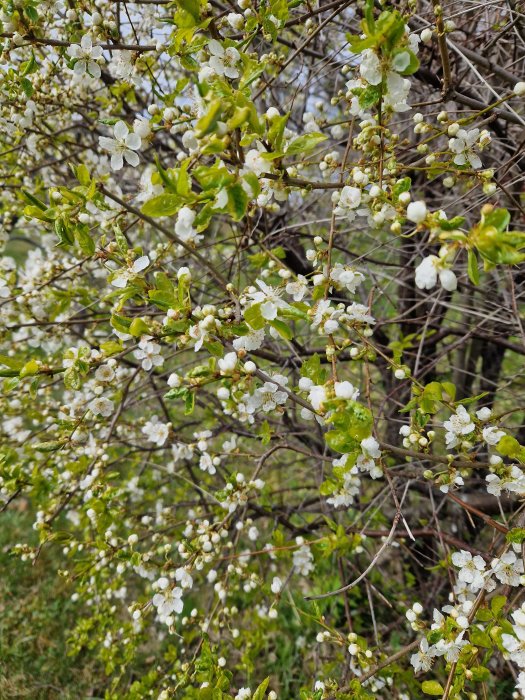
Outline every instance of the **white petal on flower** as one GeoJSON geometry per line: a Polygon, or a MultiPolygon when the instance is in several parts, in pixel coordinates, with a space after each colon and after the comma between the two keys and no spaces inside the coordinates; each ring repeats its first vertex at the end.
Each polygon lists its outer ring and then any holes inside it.
{"type": "Polygon", "coordinates": [[[125,139],[129,132],[128,127],[124,121],[118,120],[114,126],[114,134],[117,139],[125,139]]]}

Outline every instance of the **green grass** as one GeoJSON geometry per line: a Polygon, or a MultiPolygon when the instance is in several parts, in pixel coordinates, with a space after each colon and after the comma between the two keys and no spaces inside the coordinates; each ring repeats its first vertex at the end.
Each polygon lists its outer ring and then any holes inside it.
{"type": "Polygon", "coordinates": [[[8,548],[14,542],[25,542],[31,530],[32,518],[25,512],[8,511],[0,515],[0,700],[9,700],[17,698],[29,698],[33,700],[78,700],[97,697],[96,684],[97,673],[89,658],[73,658],[67,655],[67,643],[68,631],[73,628],[76,616],[75,606],[70,599],[70,590],[56,574],[58,550],[45,549],[35,565],[23,562],[8,553],[8,548]]]}

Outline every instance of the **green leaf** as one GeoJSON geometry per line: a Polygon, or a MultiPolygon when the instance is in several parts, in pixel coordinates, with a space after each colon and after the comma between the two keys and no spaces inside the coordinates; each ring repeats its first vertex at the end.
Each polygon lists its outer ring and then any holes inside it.
{"type": "Polygon", "coordinates": [[[478,265],[478,260],[475,252],[471,248],[468,251],[468,275],[470,280],[474,285],[478,286],[480,281],[478,265]]]}
{"type": "Polygon", "coordinates": [[[284,322],[275,318],[274,320],[268,322],[270,326],[271,326],[278,332],[280,336],[287,340],[292,340],[293,336],[293,333],[290,327],[284,322]]]}
{"type": "Polygon", "coordinates": [[[11,369],[16,370],[17,374],[23,366],[24,364],[23,360],[13,358],[3,354],[0,354],[0,363],[10,368],[11,369]]]}
{"type": "Polygon", "coordinates": [[[261,439],[261,443],[264,445],[269,444],[271,439],[272,431],[267,420],[264,420],[257,434],[261,439]]]}
{"type": "Polygon", "coordinates": [[[254,198],[258,196],[260,192],[260,185],[259,180],[255,173],[251,172],[243,173],[243,178],[248,184],[251,190],[252,198],[254,198]]]}
{"type": "Polygon", "coordinates": [[[106,356],[110,356],[118,353],[123,350],[123,346],[121,342],[114,341],[110,340],[100,344],[100,349],[106,356]]]}
{"type": "Polygon", "coordinates": [[[184,202],[180,195],[168,193],[164,193],[155,197],[144,204],[141,209],[142,213],[148,216],[157,217],[170,216],[178,212],[184,202]]]}
{"type": "Polygon", "coordinates": [[[484,631],[478,627],[472,626],[470,629],[470,640],[473,645],[482,647],[486,648],[490,648],[494,645],[489,635],[484,631]]]}
{"type": "Polygon", "coordinates": [[[56,451],[62,447],[66,444],[66,440],[56,440],[54,441],[47,441],[35,444],[33,447],[38,451],[43,452],[51,452],[56,451]]]}
{"type": "Polygon", "coordinates": [[[525,528],[513,528],[508,532],[506,534],[506,541],[513,544],[522,544],[525,540],[525,528]]]}
{"type": "Polygon", "coordinates": [[[252,700],[263,700],[266,690],[268,687],[270,679],[268,676],[257,688],[254,693],[252,697],[252,700]]]}
{"type": "Polygon", "coordinates": [[[207,113],[199,119],[196,125],[196,134],[197,138],[200,138],[215,131],[223,106],[222,100],[216,99],[211,102],[207,113]]]}
{"type": "Polygon", "coordinates": [[[421,688],[423,692],[428,695],[436,696],[444,694],[444,690],[440,683],[436,681],[423,681],[421,688]]]}
{"type": "Polygon", "coordinates": [[[440,227],[443,231],[452,231],[458,228],[465,222],[465,218],[461,216],[456,216],[450,219],[439,219],[439,223],[440,227]]]}
{"type": "Polygon", "coordinates": [[[289,14],[288,4],[287,0],[270,0],[270,10],[271,14],[275,16],[278,20],[283,21],[287,21],[289,14]]]}
{"type": "Polygon", "coordinates": [[[300,371],[301,376],[309,378],[315,385],[325,384],[327,372],[326,369],[321,367],[320,356],[316,353],[307,360],[303,362],[300,371]]]}
{"type": "Polygon", "coordinates": [[[507,597],[503,595],[497,595],[491,599],[490,604],[491,609],[496,617],[499,614],[506,604],[507,602],[507,597]]]}
{"type": "Polygon", "coordinates": [[[185,404],[184,415],[190,415],[193,413],[195,404],[195,391],[187,391],[185,398],[185,404]]]}
{"type": "Polygon", "coordinates": [[[150,328],[140,317],[134,318],[129,327],[128,333],[129,333],[135,337],[138,337],[142,335],[148,335],[150,332],[150,328]]]}
{"type": "Polygon", "coordinates": [[[85,164],[80,164],[75,170],[75,175],[82,186],[89,187],[91,180],[88,168],[85,164]]]}
{"type": "Polygon", "coordinates": [[[38,12],[34,6],[29,4],[27,4],[24,9],[24,11],[26,15],[31,21],[32,22],[37,22],[39,18],[39,16],[38,12]]]}
{"type": "Polygon", "coordinates": [[[113,313],[110,319],[110,323],[113,328],[119,332],[129,334],[129,329],[131,324],[131,320],[125,317],[118,315],[120,314],[113,313]]]}
{"type": "Polygon", "coordinates": [[[488,214],[483,216],[482,221],[483,227],[492,227],[496,228],[499,232],[503,232],[508,226],[510,222],[510,213],[505,209],[494,209],[488,214]]]}
{"type": "Polygon", "coordinates": [[[22,63],[20,67],[21,76],[25,76],[34,72],[38,69],[38,65],[35,59],[34,53],[32,51],[31,59],[22,63]]]}
{"type": "Polygon", "coordinates": [[[234,220],[237,221],[241,220],[244,216],[246,212],[248,204],[248,196],[244,189],[240,183],[235,183],[228,188],[228,208],[231,215],[234,220]]]}
{"type": "Polygon", "coordinates": [[[39,365],[37,361],[33,359],[28,362],[24,365],[20,371],[20,377],[22,378],[28,376],[32,376],[36,375],[39,371],[39,365]]]}
{"type": "Polygon", "coordinates": [[[64,374],[64,384],[67,389],[77,390],[82,387],[80,374],[75,367],[68,367],[64,374]]]}
{"type": "Polygon", "coordinates": [[[277,117],[272,120],[270,128],[268,130],[268,141],[272,146],[272,150],[280,151],[282,147],[284,130],[290,115],[285,113],[285,115],[277,117]]]}
{"type": "Polygon", "coordinates": [[[96,247],[95,241],[90,237],[88,229],[83,225],[79,225],[75,230],[75,237],[83,253],[89,256],[94,254],[96,247]]]}
{"type": "Polygon", "coordinates": [[[200,20],[200,4],[198,0],[176,0],[177,6],[185,13],[191,17],[195,25],[199,24],[200,20]]]}
{"type": "Polygon", "coordinates": [[[22,78],[21,78],[20,82],[22,89],[27,97],[29,98],[33,95],[34,89],[32,84],[28,78],[24,77],[22,78]]]}
{"type": "Polygon", "coordinates": [[[266,321],[263,317],[261,313],[261,305],[260,303],[254,304],[246,309],[245,309],[244,313],[244,317],[249,326],[255,330],[259,330],[265,327],[266,321]]]}
{"type": "Polygon", "coordinates": [[[417,71],[419,67],[420,63],[416,55],[409,49],[405,47],[400,53],[408,55],[408,62],[403,70],[399,71],[401,75],[406,76],[411,75],[417,71]]]}
{"type": "Polygon", "coordinates": [[[328,137],[320,133],[311,133],[296,138],[289,144],[286,150],[286,156],[306,153],[312,150],[320,143],[326,140],[328,137]]]}
{"type": "Polygon", "coordinates": [[[475,682],[481,682],[488,681],[491,676],[490,670],[488,668],[480,666],[475,667],[471,668],[472,676],[472,680],[475,682]]]}
{"type": "Polygon", "coordinates": [[[26,190],[22,189],[21,191],[25,198],[30,202],[36,207],[42,211],[46,211],[48,206],[43,202],[26,190]]]}
{"type": "Polygon", "coordinates": [[[381,101],[382,93],[382,88],[381,84],[377,85],[370,85],[360,93],[359,98],[359,105],[364,109],[368,109],[376,105],[381,101]]]}

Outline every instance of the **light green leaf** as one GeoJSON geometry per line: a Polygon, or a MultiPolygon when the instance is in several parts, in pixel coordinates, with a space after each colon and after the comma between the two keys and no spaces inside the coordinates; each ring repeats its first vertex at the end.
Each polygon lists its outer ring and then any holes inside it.
{"type": "Polygon", "coordinates": [[[440,696],[443,694],[444,690],[440,683],[436,681],[430,680],[432,681],[424,681],[422,684],[422,690],[425,694],[435,696],[440,696]]]}
{"type": "Polygon", "coordinates": [[[328,137],[320,133],[311,133],[296,138],[289,144],[286,150],[286,155],[294,155],[306,153],[314,149],[319,144],[326,140],[328,137]]]}

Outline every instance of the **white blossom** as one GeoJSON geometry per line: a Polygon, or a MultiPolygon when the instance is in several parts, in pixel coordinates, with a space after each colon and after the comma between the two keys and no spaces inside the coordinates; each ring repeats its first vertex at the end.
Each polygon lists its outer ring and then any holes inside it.
{"type": "Polygon", "coordinates": [[[296,537],[296,544],[301,546],[295,550],[292,557],[294,569],[303,576],[307,576],[314,569],[313,556],[309,546],[305,542],[304,537],[296,537]]]}
{"type": "Polygon", "coordinates": [[[148,371],[155,367],[163,366],[164,360],[161,354],[161,347],[158,343],[152,342],[149,336],[143,336],[139,342],[139,348],[133,352],[136,359],[141,360],[142,369],[148,371]]]}
{"type": "Polygon", "coordinates": [[[134,167],[138,166],[140,159],[136,152],[141,146],[141,139],[139,135],[129,131],[128,127],[124,121],[118,120],[114,127],[114,138],[103,137],[99,137],[100,146],[105,150],[109,151],[111,155],[111,166],[113,170],[121,170],[124,164],[124,160],[130,165],[134,167]]]}
{"type": "Polygon", "coordinates": [[[240,59],[240,55],[237,49],[233,47],[229,47],[225,49],[219,41],[213,39],[208,42],[207,48],[210,54],[209,65],[216,75],[227,77],[231,79],[239,78],[240,73],[238,66],[240,59]]]}
{"type": "Polygon", "coordinates": [[[496,577],[501,583],[512,586],[516,586],[520,585],[520,578],[524,571],[523,560],[516,555],[514,551],[506,551],[501,557],[492,559],[491,566],[492,571],[496,577]]]}
{"type": "Polygon", "coordinates": [[[142,431],[149,441],[160,447],[164,445],[169,435],[171,424],[167,423],[163,423],[159,421],[158,417],[154,416],[148,421],[147,421],[142,429],[142,431]]]}
{"type": "Polygon", "coordinates": [[[71,57],[76,59],[73,70],[76,75],[80,76],[87,72],[90,75],[95,78],[100,78],[101,74],[101,68],[97,61],[102,57],[103,53],[102,47],[98,45],[93,45],[92,38],[86,34],[82,36],[80,44],[73,44],[68,48],[68,52],[71,57]]]}
{"type": "Polygon", "coordinates": [[[104,397],[95,397],[88,405],[88,407],[94,415],[99,415],[105,417],[109,417],[113,413],[114,409],[114,405],[112,401],[104,397]]]}
{"type": "Polygon", "coordinates": [[[122,270],[118,271],[111,281],[112,286],[119,288],[125,288],[130,280],[137,276],[140,272],[147,268],[150,263],[150,258],[146,255],[138,258],[133,262],[128,264],[127,268],[122,270]]]}
{"type": "Polygon", "coordinates": [[[470,130],[460,129],[457,133],[456,137],[449,140],[449,147],[452,152],[456,154],[452,161],[457,165],[465,165],[470,164],[472,168],[477,169],[482,168],[482,163],[480,158],[474,151],[474,147],[477,143],[480,136],[480,130],[476,128],[470,130]]]}
{"type": "Polygon", "coordinates": [[[452,553],[452,563],[460,569],[458,573],[458,579],[463,582],[469,585],[470,588],[474,593],[482,589],[484,585],[486,576],[485,577],[486,564],[482,557],[478,555],[473,556],[470,552],[463,550],[452,553]]]}

